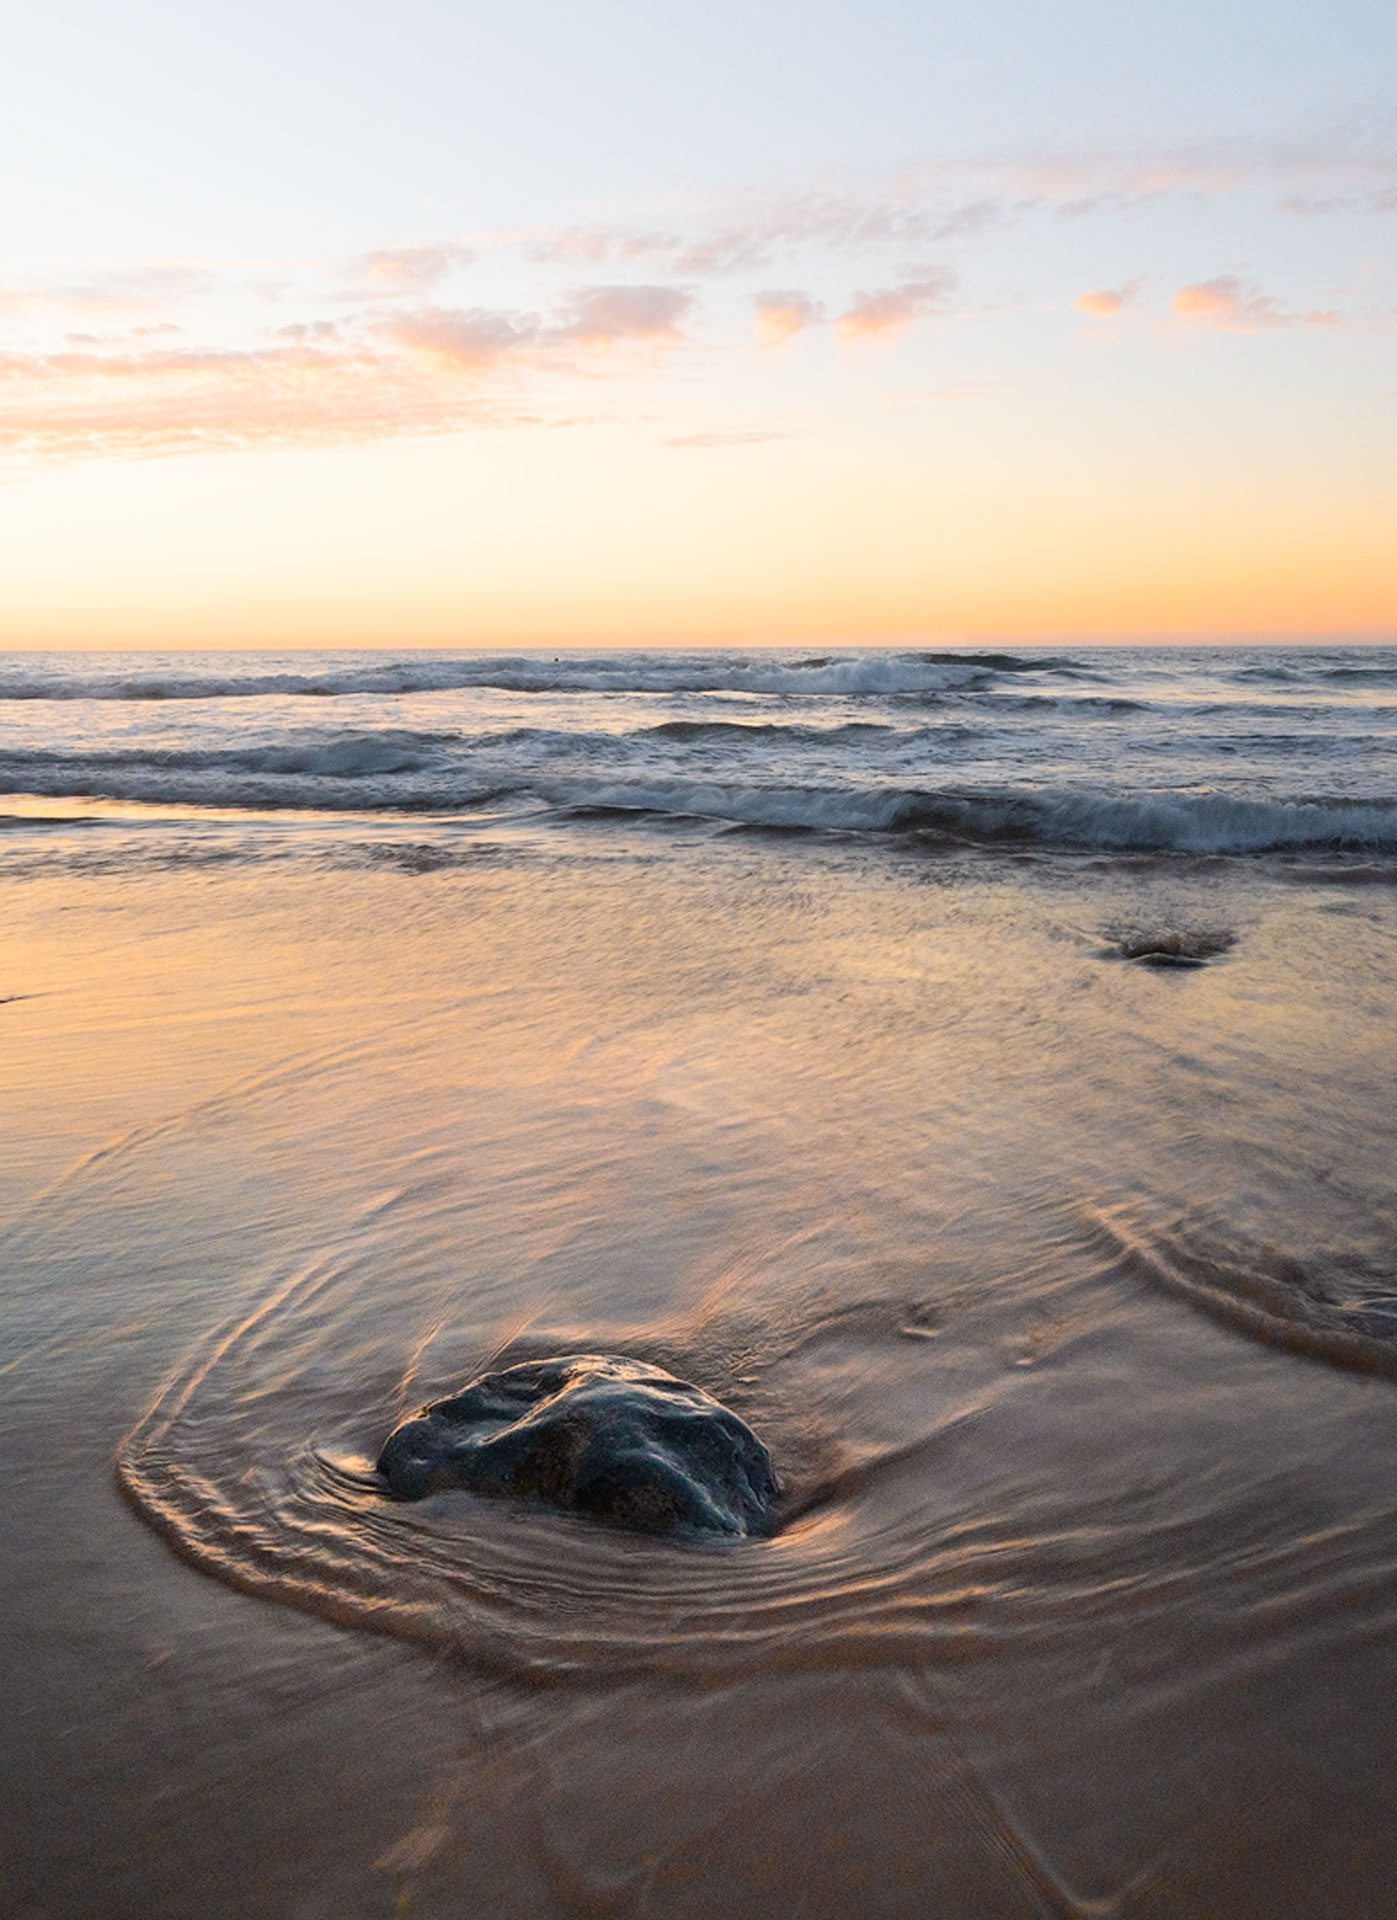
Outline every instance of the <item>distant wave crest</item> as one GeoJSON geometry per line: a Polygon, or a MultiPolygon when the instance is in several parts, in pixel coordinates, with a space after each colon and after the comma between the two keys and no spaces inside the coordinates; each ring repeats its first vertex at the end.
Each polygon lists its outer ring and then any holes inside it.
{"type": "Polygon", "coordinates": [[[276,670],[254,658],[236,672],[211,673],[154,667],[135,672],[9,666],[0,671],[0,700],[186,701],[267,698],[386,696],[480,688],[527,693],[684,693],[725,692],[788,695],[926,694],[977,687],[1002,674],[1088,671],[1070,661],[1028,654],[935,652],[890,653],[870,649],[794,658],[781,654],[701,652],[459,656],[331,666],[321,671],[276,670]]]}

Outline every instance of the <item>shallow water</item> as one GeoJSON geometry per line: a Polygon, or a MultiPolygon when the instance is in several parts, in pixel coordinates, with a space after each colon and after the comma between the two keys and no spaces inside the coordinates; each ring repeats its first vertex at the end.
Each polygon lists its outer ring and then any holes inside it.
{"type": "Polygon", "coordinates": [[[1381,1913],[1392,1881],[1397,1663],[1397,1248],[1390,1188],[1397,895],[1362,863],[943,848],[905,837],[729,835],[700,822],[304,818],[141,812],[11,830],[0,949],[7,1153],[0,1172],[9,1443],[6,1602],[19,1737],[4,1759],[10,1910],[25,1916],[460,1913],[1122,1915],[1381,1913]],[[780,1529],[768,1540],[669,1543],[457,1493],[406,1506],[383,1499],[368,1469],[394,1421],[493,1364],[598,1349],[650,1359],[719,1395],[764,1437],[787,1485],[780,1529]],[[1124,957],[1144,937],[1177,940],[1201,965],[1157,968],[1124,957]],[[192,836],[212,859],[151,860],[192,836]]]}

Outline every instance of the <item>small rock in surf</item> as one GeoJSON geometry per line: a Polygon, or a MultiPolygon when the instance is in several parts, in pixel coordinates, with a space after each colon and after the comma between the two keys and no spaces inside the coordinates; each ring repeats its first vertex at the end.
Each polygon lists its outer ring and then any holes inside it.
{"type": "Polygon", "coordinates": [[[482,1376],[456,1395],[433,1403],[393,1430],[376,1464],[394,1496],[409,1501],[455,1487],[488,1496],[531,1497],[553,1507],[584,1513],[622,1527],[650,1533],[691,1532],[749,1535],[768,1533],[779,1484],[764,1446],[740,1419],[711,1396],[653,1366],[616,1356],[580,1355],[530,1362],[482,1376]]]}
{"type": "Polygon", "coordinates": [[[1147,966],[1156,967],[1197,968],[1225,953],[1235,944],[1235,934],[1220,930],[1168,931],[1132,931],[1119,937],[1116,950],[1126,959],[1147,966]]]}

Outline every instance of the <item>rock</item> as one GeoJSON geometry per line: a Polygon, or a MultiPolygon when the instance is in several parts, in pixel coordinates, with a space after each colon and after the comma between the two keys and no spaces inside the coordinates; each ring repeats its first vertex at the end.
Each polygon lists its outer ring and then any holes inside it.
{"type": "Polygon", "coordinates": [[[1236,936],[1228,930],[1131,931],[1118,938],[1117,951],[1126,959],[1150,967],[1198,968],[1226,953],[1235,943],[1236,936]]]}
{"type": "Polygon", "coordinates": [[[740,1419],[708,1394],[650,1365],[615,1356],[577,1355],[526,1363],[483,1376],[450,1398],[432,1403],[393,1431],[380,1453],[376,1468],[396,1497],[411,1501],[450,1487],[490,1496],[522,1496],[649,1533],[698,1531],[743,1535],[767,1533],[779,1485],[766,1449],[740,1419]]]}

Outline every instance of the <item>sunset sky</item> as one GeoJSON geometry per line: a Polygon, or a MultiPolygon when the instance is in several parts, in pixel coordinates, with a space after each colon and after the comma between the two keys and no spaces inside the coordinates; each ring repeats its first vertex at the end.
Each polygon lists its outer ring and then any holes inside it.
{"type": "Polygon", "coordinates": [[[450,645],[1023,638],[1397,637],[1397,18],[1390,0],[1073,0],[920,1],[398,0],[398,4],[51,0],[8,21],[0,100],[7,215],[0,286],[0,644],[11,646],[450,645]]]}

